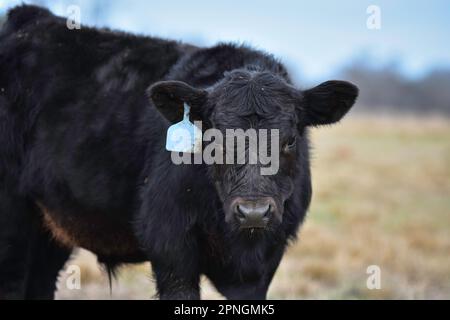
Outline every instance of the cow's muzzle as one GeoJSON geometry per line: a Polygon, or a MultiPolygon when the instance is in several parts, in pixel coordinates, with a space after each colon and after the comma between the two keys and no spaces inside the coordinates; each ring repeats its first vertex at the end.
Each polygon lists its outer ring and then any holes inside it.
{"type": "Polygon", "coordinates": [[[231,208],[235,219],[239,224],[241,229],[256,228],[265,228],[269,222],[272,218],[276,211],[276,205],[274,199],[270,197],[256,198],[248,198],[236,197],[232,203],[231,208]]]}

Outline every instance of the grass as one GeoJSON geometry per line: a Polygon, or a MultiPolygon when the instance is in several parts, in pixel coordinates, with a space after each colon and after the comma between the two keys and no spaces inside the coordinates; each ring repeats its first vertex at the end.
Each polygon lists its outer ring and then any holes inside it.
{"type": "MultiPolygon", "coordinates": [[[[353,116],[336,126],[316,129],[312,132],[313,150],[312,166],[314,194],[308,217],[299,234],[299,240],[291,245],[272,283],[268,298],[280,299],[450,299],[450,122],[439,119],[362,118],[353,116]],[[369,290],[366,286],[367,275],[366,270],[369,265],[378,265],[381,269],[381,290],[369,290]]],[[[80,265],[82,270],[82,290],[65,290],[64,271],[59,283],[58,298],[110,298],[106,275],[99,270],[94,256],[83,251],[70,263],[80,265]]],[[[154,294],[154,284],[151,280],[148,264],[123,268],[113,286],[112,299],[151,298],[154,294]]],[[[203,298],[221,298],[207,281],[203,280],[202,292],[203,298]]]]}

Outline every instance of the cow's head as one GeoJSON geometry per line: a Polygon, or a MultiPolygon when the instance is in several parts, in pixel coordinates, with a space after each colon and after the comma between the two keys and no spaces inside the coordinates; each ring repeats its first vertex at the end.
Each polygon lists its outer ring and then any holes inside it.
{"type": "MultiPolygon", "coordinates": [[[[239,69],[226,73],[223,79],[212,87],[200,90],[180,81],[165,81],[154,84],[149,90],[149,94],[154,104],[170,122],[179,122],[182,118],[184,102],[191,106],[191,120],[201,120],[204,130],[212,128],[218,130],[226,137],[228,129],[279,129],[278,144],[272,145],[270,134],[267,142],[270,155],[277,154],[279,161],[279,167],[274,174],[263,175],[260,169],[263,165],[259,163],[253,164],[249,163],[249,138],[243,152],[247,155],[245,164],[227,163],[225,155],[223,164],[209,164],[209,171],[223,205],[226,221],[235,228],[241,230],[245,229],[249,230],[268,228],[280,223],[282,219],[285,201],[291,197],[295,178],[303,168],[309,169],[307,155],[308,144],[305,129],[309,127],[334,123],[340,120],[353,105],[358,94],[358,89],[353,84],[342,81],[329,81],[311,89],[304,91],[295,88],[280,77],[269,72],[239,69]]],[[[231,146],[223,142],[221,150],[226,154],[231,146]]]]}

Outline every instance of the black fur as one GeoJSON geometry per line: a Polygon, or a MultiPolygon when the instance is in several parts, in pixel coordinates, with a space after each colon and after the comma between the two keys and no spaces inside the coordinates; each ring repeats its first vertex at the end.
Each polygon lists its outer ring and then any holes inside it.
{"type": "Polygon", "coordinates": [[[73,246],[82,246],[96,253],[100,261],[110,267],[129,262],[151,261],[160,298],[199,298],[199,276],[204,273],[227,298],[264,298],[289,239],[293,239],[305,215],[311,196],[307,126],[337,122],[355,102],[357,88],[345,82],[330,82],[304,93],[294,88],[284,67],[271,56],[247,47],[223,44],[208,48],[200,48],[176,42],[84,27],[79,30],[67,30],[64,19],[55,17],[45,9],[32,6],[20,6],[10,11],[0,36],[0,298],[53,298],[57,273],[68,258],[73,246]],[[279,150],[281,157],[280,171],[274,176],[261,177],[252,166],[211,165],[174,165],[164,147],[166,131],[171,122],[181,119],[183,101],[192,105],[192,117],[203,120],[206,128],[247,128],[251,126],[280,129],[283,145],[290,145],[289,149],[279,150]],[[253,233],[239,230],[234,223],[225,223],[229,199],[237,195],[252,196],[270,195],[276,200],[280,215],[266,230],[253,233]]]}

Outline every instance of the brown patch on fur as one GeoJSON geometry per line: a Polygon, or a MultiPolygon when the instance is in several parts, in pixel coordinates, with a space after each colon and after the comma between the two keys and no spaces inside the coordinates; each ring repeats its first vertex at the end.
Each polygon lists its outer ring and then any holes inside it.
{"type": "Polygon", "coordinates": [[[44,227],[50,231],[55,240],[60,244],[68,248],[81,247],[89,250],[98,255],[114,257],[126,257],[141,256],[142,254],[135,238],[131,231],[131,227],[110,219],[105,215],[96,215],[90,214],[80,215],[75,217],[69,214],[62,214],[57,212],[53,212],[41,203],[37,203],[42,213],[44,227]]]}
{"type": "Polygon", "coordinates": [[[43,220],[45,227],[49,230],[56,241],[62,245],[69,248],[73,248],[79,246],[75,239],[68,234],[62,227],[57,224],[55,220],[53,220],[51,215],[48,210],[44,207],[38,203],[40,209],[43,214],[43,220]]]}

